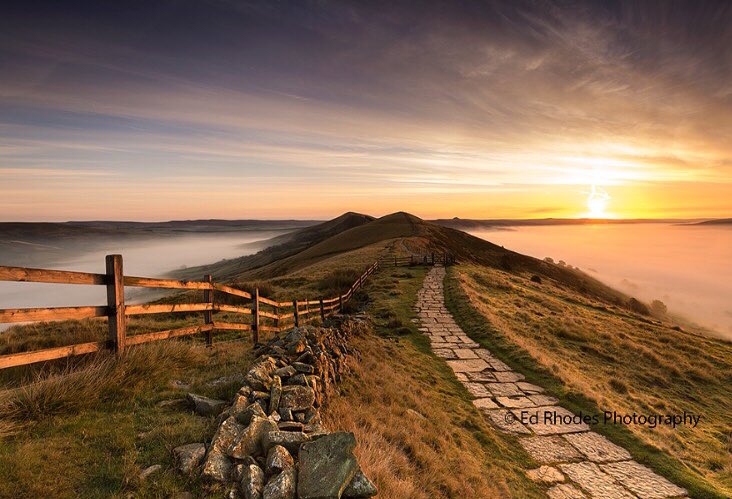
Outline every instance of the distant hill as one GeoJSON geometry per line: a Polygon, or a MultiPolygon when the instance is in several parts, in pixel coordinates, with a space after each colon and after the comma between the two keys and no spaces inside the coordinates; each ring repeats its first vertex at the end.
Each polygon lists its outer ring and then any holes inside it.
{"type": "Polygon", "coordinates": [[[732,225],[732,218],[725,218],[723,219],[717,219],[700,222],[699,222],[693,225],[732,225]]]}
{"type": "Polygon", "coordinates": [[[556,218],[534,219],[463,219],[456,217],[451,219],[440,219],[434,220],[431,222],[443,226],[466,230],[474,230],[482,228],[504,227],[527,226],[581,225],[616,224],[670,223],[682,223],[697,222],[686,219],[616,219],[594,218],[556,218]]]}
{"type": "Polygon", "coordinates": [[[611,303],[625,302],[628,297],[578,270],[550,263],[512,251],[456,229],[425,221],[409,213],[399,212],[376,219],[367,215],[347,213],[333,220],[277,237],[266,242],[269,247],[256,254],[176,272],[176,276],[184,278],[195,278],[208,272],[219,278],[242,281],[273,278],[304,268],[334,256],[386,241],[396,241],[404,254],[415,253],[448,252],[463,262],[473,262],[511,272],[535,274],[542,277],[552,279],[560,284],[611,303]]]}

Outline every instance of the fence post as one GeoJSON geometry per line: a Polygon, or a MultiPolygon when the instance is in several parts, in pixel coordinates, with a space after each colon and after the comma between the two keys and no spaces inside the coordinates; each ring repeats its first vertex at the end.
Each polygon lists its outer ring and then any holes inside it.
{"type": "Polygon", "coordinates": [[[325,313],[323,300],[321,297],[319,301],[320,308],[321,320],[324,321],[325,319],[325,313]]]}
{"type": "Polygon", "coordinates": [[[259,291],[256,287],[254,291],[253,304],[254,313],[253,322],[253,343],[256,345],[259,341],[259,324],[260,320],[259,315],[259,291]]]}
{"type": "Polygon", "coordinates": [[[432,264],[434,267],[435,263],[435,252],[432,252],[431,256],[432,258],[432,264]]]}
{"type": "Polygon", "coordinates": [[[275,305],[277,306],[274,306],[274,311],[277,316],[278,317],[274,319],[274,328],[275,326],[278,330],[280,325],[279,316],[279,305],[275,305]]]}
{"type": "Polygon", "coordinates": [[[343,295],[339,295],[339,311],[342,315],[343,313],[343,295]]]}
{"type": "MultiPolygon", "coordinates": [[[[203,294],[204,294],[203,300],[207,303],[211,304],[213,309],[214,295],[213,289],[206,289],[203,294]]],[[[209,311],[204,311],[204,325],[213,324],[213,310],[209,311]]],[[[212,348],[212,330],[208,330],[204,333],[206,334],[206,345],[208,348],[212,348]]],[[[206,283],[212,284],[212,277],[210,274],[206,274],[203,279],[206,283]]]]}
{"type": "Polygon", "coordinates": [[[106,264],[107,286],[107,303],[109,310],[108,320],[109,334],[109,339],[112,349],[120,355],[124,350],[126,341],[126,321],[125,312],[124,289],[123,260],[121,255],[107,255],[105,260],[106,264]]]}
{"type": "Polygon", "coordinates": [[[299,316],[298,301],[294,299],[293,303],[294,315],[294,323],[295,327],[299,327],[299,316]]]}

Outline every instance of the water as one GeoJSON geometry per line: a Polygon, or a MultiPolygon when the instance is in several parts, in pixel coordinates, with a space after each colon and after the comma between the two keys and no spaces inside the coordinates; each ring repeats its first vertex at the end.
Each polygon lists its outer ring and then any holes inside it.
{"type": "Polygon", "coordinates": [[[732,226],[701,226],[658,224],[602,224],[604,225],[542,226],[513,227],[509,230],[482,230],[470,231],[473,235],[515,251],[539,258],[551,257],[556,261],[563,260],[568,264],[576,266],[605,283],[630,295],[649,302],[657,298],[664,302],[671,313],[678,313],[718,333],[722,337],[732,340],[732,226]]]}
{"type": "MultiPolygon", "coordinates": [[[[81,250],[59,261],[42,262],[34,266],[42,268],[100,273],[105,273],[105,254],[123,254],[124,274],[145,277],[164,277],[171,271],[182,268],[212,263],[222,259],[248,255],[260,249],[242,248],[244,244],[265,240],[283,233],[282,231],[248,231],[233,234],[229,233],[196,234],[158,237],[142,241],[125,239],[109,242],[90,251],[81,250]]],[[[71,285],[16,282],[0,282],[0,308],[20,308],[101,305],[106,305],[106,290],[104,286],[71,285]]],[[[126,288],[126,300],[132,303],[144,301],[152,297],[151,291],[138,288],[126,288]]],[[[0,330],[11,326],[0,324],[0,330]]]]}

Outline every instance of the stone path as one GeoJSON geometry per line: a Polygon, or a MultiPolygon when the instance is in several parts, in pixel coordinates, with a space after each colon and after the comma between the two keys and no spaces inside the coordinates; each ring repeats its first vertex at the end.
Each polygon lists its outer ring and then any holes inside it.
{"type": "Polygon", "coordinates": [[[540,468],[527,472],[530,479],[550,485],[547,494],[551,499],[591,498],[640,498],[645,499],[685,497],[686,491],[633,460],[628,452],[590,429],[571,412],[557,405],[557,399],[544,395],[541,387],[525,382],[523,375],[514,371],[468,337],[456,323],[444,305],[443,284],[446,269],[435,266],[428,274],[419,293],[416,308],[422,326],[420,330],[429,336],[434,353],[445,360],[475,399],[473,403],[498,430],[518,435],[520,443],[535,460],[543,464],[540,468]]]}

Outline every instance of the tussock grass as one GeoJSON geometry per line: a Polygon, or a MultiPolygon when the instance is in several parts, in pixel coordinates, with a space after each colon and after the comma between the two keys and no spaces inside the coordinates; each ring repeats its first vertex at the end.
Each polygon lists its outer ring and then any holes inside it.
{"type": "Polygon", "coordinates": [[[150,344],[130,349],[120,358],[110,353],[100,354],[86,361],[83,366],[66,369],[52,374],[39,376],[31,382],[0,393],[0,427],[6,435],[14,433],[31,423],[61,414],[76,412],[103,404],[125,401],[158,384],[164,383],[174,372],[184,366],[199,364],[205,359],[200,350],[178,341],[170,341],[150,344]]]}
{"type": "Polygon", "coordinates": [[[448,307],[466,332],[527,376],[528,380],[549,388],[571,410],[594,415],[606,410],[627,414],[681,414],[685,411],[703,416],[698,428],[683,427],[674,429],[663,427],[598,425],[596,430],[629,449],[635,457],[688,489],[693,497],[729,497],[732,492],[732,428],[729,421],[732,410],[732,345],[718,340],[676,330],[671,324],[649,320],[618,306],[607,305],[546,278],[539,284],[530,281],[530,276],[471,265],[462,265],[450,271],[446,289],[448,307]]]}

